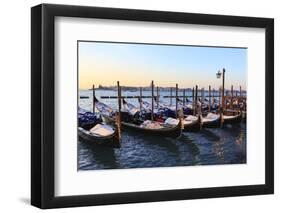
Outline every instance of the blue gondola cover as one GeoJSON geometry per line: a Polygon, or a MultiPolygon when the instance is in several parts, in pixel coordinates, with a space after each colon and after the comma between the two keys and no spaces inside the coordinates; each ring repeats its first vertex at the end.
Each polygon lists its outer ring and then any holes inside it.
{"type": "Polygon", "coordinates": [[[93,113],[89,111],[83,109],[79,107],[78,110],[78,122],[79,126],[83,126],[87,124],[95,124],[100,123],[102,122],[101,118],[96,115],[93,113]]]}

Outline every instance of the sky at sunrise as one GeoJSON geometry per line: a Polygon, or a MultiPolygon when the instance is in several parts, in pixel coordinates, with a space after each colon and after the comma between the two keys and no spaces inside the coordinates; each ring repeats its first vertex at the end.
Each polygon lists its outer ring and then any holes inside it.
{"type": "Polygon", "coordinates": [[[118,80],[122,86],[149,86],[153,79],[156,86],[169,87],[174,86],[177,82],[180,88],[190,88],[197,84],[198,86],[207,88],[209,84],[216,89],[221,85],[221,80],[216,78],[216,72],[225,68],[226,72],[225,84],[227,89],[232,85],[238,89],[240,85],[245,89],[247,80],[247,49],[245,48],[204,47],[200,46],[170,45],[137,44],[131,43],[87,42],[83,41],[79,41],[78,46],[78,62],[79,84],[79,89],[89,89],[93,85],[114,86],[118,80]]]}

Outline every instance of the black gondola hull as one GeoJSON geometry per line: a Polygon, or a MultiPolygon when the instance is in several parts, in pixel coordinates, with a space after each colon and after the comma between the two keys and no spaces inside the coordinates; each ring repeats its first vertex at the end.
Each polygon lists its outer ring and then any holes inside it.
{"type": "Polygon", "coordinates": [[[220,128],[222,126],[221,117],[221,116],[216,119],[211,121],[206,121],[204,122],[203,120],[203,126],[201,127],[206,128],[220,128]]]}
{"type": "Polygon", "coordinates": [[[122,129],[126,130],[127,129],[134,130],[134,131],[149,135],[154,136],[161,137],[178,138],[181,136],[182,131],[180,121],[178,125],[170,128],[156,129],[154,129],[142,128],[137,125],[131,123],[121,122],[121,125],[122,129]]]}
{"type": "Polygon", "coordinates": [[[242,115],[240,112],[240,114],[236,116],[233,118],[228,119],[224,119],[223,124],[231,124],[240,123],[242,119],[242,115]]]}
{"type": "MultiPolygon", "coordinates": [[[[121,121],[121,128],[124,130],[128,129],[143,133],[149,135],[161,137],[179,138],[181,135],[182,131],[181,126],[181,122],[179,122],[179,124],[173,127],[161,129],[153,129],[143,128],[138,125],[131,123],[121,121]]],[[[104,115],[102,115],[103,119],[106,123],[112,124],[116,122],[115,121],[114,118],[104,115]]]]}
{"type": "Polygon", "coordinates": [[[201,130],[202,126],[201,122],[197,121],[193,122],[195,123],[187,124],[185,124],[184,127],[184,132],[197,132],[201,130]]]}
{"type": "Polygon", "coordinates": [[[120,141],[117,129],[115,129],[114,133],[110,135],[106,136],[96,136],[89,133],[89,131],[87,131],[81,128],[79,128],[78,131],[78,135],[80,140],[89,144],[92,145],[104,146],[118,148],[120,147],[120,141]]]}
{"type": "Polygon", "coordinates": [[[185,124],[184,127],[184,132],[197,132],[201,130],[202,126],[202,124],[200,120],[198,118],[198,120],[190,124],[185,124]]]}

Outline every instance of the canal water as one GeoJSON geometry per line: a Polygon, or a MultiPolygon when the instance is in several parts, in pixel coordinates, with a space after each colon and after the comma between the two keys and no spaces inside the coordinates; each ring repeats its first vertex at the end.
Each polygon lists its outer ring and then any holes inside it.
{"type": "MultiPolygon", "coordinates": [[[[203,129],[199,132],[194,133],[184,132],[179,139],[163,138],[136,133],[135,131],[122,131],[121,148],[113,148],[92,146],[82,141],[78,141],[78,170],[116,169],[135,168],[161,167],[182,166],[205,165],[240,164],[246,164],[246,123],[238,123],[240,124],[226,125],[221,128],[209,129],[203,129]]],[[[117,99],[100,99],[100,96],[111,95],[116,95],[116,91],[108,90],[96,90],[96,95],[98,99],[114,108],[117,106],[117,99]]],[[[92,110],[92,91],[88,90],[80,90],[78,95],[89,96],[89,99],[80,99],[78,105],[87,110],[92,110]]],[[[122,95],[138,95],[138,91],[124,91],[122,95]]],[[[129,102],[138,105],[137,100],[132,99],[128,99],[129,102]]],[[[162,91],[160,96],[169,95],[169,92],[162,91]]],[[[150,91],[143,91],[143,95],[151,95],[150,91]]],[[[163,99],[163,101],[170,102],[170,100],[163,99]]]]}

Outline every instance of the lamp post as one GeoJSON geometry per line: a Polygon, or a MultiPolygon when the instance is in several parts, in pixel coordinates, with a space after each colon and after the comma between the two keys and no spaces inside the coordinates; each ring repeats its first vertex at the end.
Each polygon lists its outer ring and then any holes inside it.
{"type": "Polygon", "coordinates": [[[225,81],[225,70],[223,67],[223,72],[222,72],[219,70],[216,74],[216,75],[218,79],[221,78],[222,75],[222,110],[224,107],[224,89],[225,85],[224,87],[225,81]]]}

